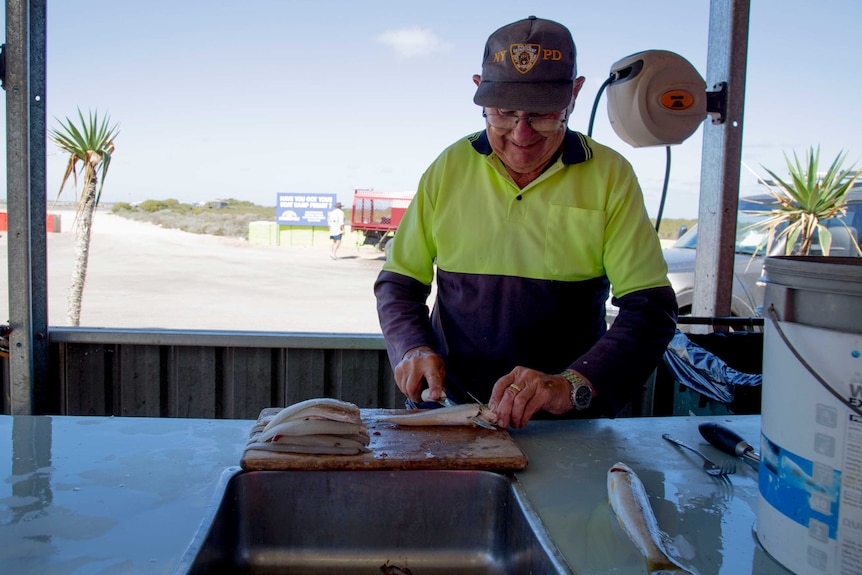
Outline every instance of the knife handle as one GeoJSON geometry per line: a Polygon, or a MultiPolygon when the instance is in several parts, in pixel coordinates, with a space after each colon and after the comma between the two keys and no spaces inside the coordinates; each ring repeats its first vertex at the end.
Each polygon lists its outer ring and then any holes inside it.
{"type": "Polygon", "coordinates": [[[733,431],[719,424],[710,422],[698,424],[699,433],[711,444],[724,452],[738,456],[744,456],[747,452],[752,452],[754,448],[733,431]]]}

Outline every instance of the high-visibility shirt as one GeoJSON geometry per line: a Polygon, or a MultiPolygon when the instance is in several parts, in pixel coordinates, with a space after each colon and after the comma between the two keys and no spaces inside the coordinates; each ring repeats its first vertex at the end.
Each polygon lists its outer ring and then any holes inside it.
{"type": "Polygon", "coordinates": [[[535,180],[520,190],[491,148],[484,130],[461,140],[446,149],[423,174],[416,193],[399,226],[387,260],[375,286],[381,324],[393,366],[409,349],[426,344],[436,349],[446,361],[447,388],[466,401],[465,389],[486,400],[495,381],[519,365],[554,374],[570,367],[585,375],[614,409],[618,407],[611,392],[624,383],[610,381],[616,377],[641,378],[636,385],[644,383],[674,331],[676,307],[658,237],[644,207],[642,193],[631,165],[618,153],[577,132],[567,130],[561,155],[535,180]],[[614,328],[606,337],[605,304],[611,284],[621,309],[614,328]],[[431,317],[424,305],[436,272],[437,294],[431,317]],[[603,365],[609,361],[633,364],[626,371],[603,365]]]}

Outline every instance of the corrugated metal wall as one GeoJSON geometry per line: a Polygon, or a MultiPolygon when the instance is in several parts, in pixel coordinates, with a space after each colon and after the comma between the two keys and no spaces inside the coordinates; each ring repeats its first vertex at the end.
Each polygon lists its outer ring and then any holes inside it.
{"type": "MultiPolygon", "coordinates": [[[[403,397],[396,387],[381,336],[192,331],[117,330],[74,328],[50,328],[50,367],[47,387],[35,395],[36,413],[47,414],[256,419],[263,408],[283,406],[313,397],[334,397],[352,402],[363,408],[403,408],[403,397]]],[[[10,414],[8,376],[8,361],[4,359],[2,369],[5,377],[0,412],[10,414]]]]}
{"type": "MultiPolygon", "coordinates": [[[[49,329],[49,366],[47,383],[35,391],[34,414],[249,419],[256,419],[264,407],[280,407],[315,397],[332,397],[351,402],[362,408],[404,408],[404,397],[396,386],[381,334],[321,334],[219,331],[122,329],[61,327],[49,329]]],[[[664,382],[669,389],[657,390],[655,374],[644,384],[643,391],[618,417],[670,414],[668,405],[674,401],[671,382],[664,382]]],[[[9,360],[0,356],[0,414],[11,414],[9,360]]]]}

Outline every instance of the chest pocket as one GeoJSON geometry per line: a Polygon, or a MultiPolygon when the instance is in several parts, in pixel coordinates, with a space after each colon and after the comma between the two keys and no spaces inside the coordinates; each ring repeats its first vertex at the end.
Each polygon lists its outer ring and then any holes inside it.
{"type": "Polygon", "coordinates": [[[549,209],[545,240],[545,264],[552,275],[568,280],[584,280],[604,275],[603,256],[603,249],[605,230],[605,212],[552,204],[549,209]]]}

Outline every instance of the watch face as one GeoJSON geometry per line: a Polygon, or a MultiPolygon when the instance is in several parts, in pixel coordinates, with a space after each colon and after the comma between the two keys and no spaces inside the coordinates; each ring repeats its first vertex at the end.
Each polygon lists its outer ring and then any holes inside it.
{"type": "Polygon", "coordinates": [[[576,406],[582,409],[588,407],[591,401],[591,390],[589,385],[580,385],[575,391],[574,397],[576,406]]]}

